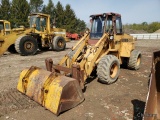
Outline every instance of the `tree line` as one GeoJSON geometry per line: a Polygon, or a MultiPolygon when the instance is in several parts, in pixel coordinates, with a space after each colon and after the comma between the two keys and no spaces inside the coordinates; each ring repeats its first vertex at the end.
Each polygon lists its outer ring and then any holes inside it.
{"type": "Polygon", "coordinates": [[[68,3],[65,7],[61,4],[61,3],[59,0],[55,6],[52,0],[48,0],[48,4],[46,6],[43,2],[43,0],[30,0],[30,2],[29,2],[26,0],[1,0],[0,9],[0,19],[3,20],[7,20],[11,22],[12,28],[15,27],[22,25],[26,27],[29,27],[28,18],[29,14],[32,13],[36,13],[38,12],[48,14],[51,16],[51,23],[53,23],[59,28],[64,28],[68,32],[75,33],[73,32],[79,33],[85,30],[86,26],[85,22],[76,17],[76,15],[74,11],[68,3]]]}
{"type": "Polygon", "coordinates": [[[139,30],[143,30],[149,33],[152,33],[159,29],[160,29],[160,22],[153,22],[148,24],[147,22],[144,22],[140,24],[133,23],[135,24],[128,24],[124,25],[124,29],[129,28],[127,29],[139,30]]]}

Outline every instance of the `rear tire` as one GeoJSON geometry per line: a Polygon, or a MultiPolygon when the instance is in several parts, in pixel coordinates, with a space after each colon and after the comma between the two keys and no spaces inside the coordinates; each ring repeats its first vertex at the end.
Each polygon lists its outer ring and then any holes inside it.
{"type": "Polygon", "coordinates": [[[140,51],[134,50],[131,52],[131,55],[129,59],[128,66],[129,69],[138,70],[140,68],[141,60],[141,55],[140,51]]]}
{"type": "Polygon", "coordinates": [[[116,81],[119,75],[120,69],[120,65],[119,61],[117,57],[113,55],[107,55],[103,57],[102,58],[99,62],[97,68],[97,73],[98,79],[100,82],[110,84],[116,81]]]}
{"type": "Polygon", "coordinates": [[[66,47],[66,42],[64,38],[60,36],[55,36],[52,43],[53,49],[53,50],[60,51],[64,50],[66,47]]]}
{"type": "Polygon", "coordinates": [[[21,55],[25,56],[30,55],[34,55],[37,51],[38,48],[36,39],[31,36],[22,36],[18,38],[15,43],[15,48],[17,52],[21,55]]]}

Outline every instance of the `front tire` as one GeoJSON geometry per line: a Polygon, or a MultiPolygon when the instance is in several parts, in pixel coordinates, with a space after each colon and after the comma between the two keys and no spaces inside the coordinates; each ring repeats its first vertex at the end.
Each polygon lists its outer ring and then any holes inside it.
{"type": "Polygon", "coordinates": [[[140,68],[141,60],[141,55],[140,51],[134,50],[131,52],[131,55],[129,59],[128,66],[129,69],[138,70],[140,68]]]}
{"type": "Polygon", "coordinates": [[[21,55],[25,56],[30,55],[34,55],[37,51],[38,47],[36,39],[31,36],[22,36],[18,38],[15,43],[15,48],[17,52],[21,55]]]}
{"type": "Polygon", "coordinates": [[[113,55],[107,55],[103,57],[102,58],[99,62],[97,67],[97,71],[98,79],[100,82],[110,84],[116,81],[118,78],[120,70],[120,65],[119,61],[117,57],[113,55]]]}
{"type": "Polygon", "coordinates": [[[64,38],[60,36],[55,36],[52,43],[53,49],[53,50],[60,51],[64,50],[66,47],[66,42],[64,38]]]}

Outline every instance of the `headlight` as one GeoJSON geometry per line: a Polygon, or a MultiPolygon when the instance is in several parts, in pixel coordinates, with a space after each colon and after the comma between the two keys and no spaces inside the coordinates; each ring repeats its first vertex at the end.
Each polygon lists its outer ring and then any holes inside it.
{"type": "Polygon", "coordinates": [[[112,36],[110,36],[110,40],[113,40],[114,37],[112,36]]]}

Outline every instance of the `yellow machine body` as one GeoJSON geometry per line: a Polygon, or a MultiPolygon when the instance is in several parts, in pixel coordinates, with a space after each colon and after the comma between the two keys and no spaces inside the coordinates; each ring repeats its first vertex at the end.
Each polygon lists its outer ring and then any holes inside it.
{"type": "MultiPolygon", "coordinates": [[[[91,74],[95,70],[97,71],[97,75],[99,80],[104,83],[109,84],[114,83],[118,79],[120,68],[120,64],[123,64],[127,59],[129,63],[129,67],[136,70],[139,69],[141,58],[141,53],[138,51],[134,51],[135,46],[134,45],[135,40],[132,36],[125,34],[121,31],[121,34],[116,32],[120,29],[116,29],[116,25],[118,26],[115,21],[117,17],[119,21],[121,17],[120,14],[111,13],[92,15],[92,28],[90,32],[90,30],[86,30],[85,34],[60,61],[58,64],[54,64],[52,58],[48,58],[45,60],[47,71],[41,69],[36,67],[32,67],[28,70],[23,70],[20,76],[18,83],[17,89],[45,107],[50,110],[57,115],[60,113],[77,105],[83,101],[84,97],[81,89],[85,87],[86,80],[91,74]],[[107,30],[101,28],[108,28],[107,24],[105,22],[108,20],[113,23],[110,32],[107,30]],[[96,32],[100,29],[102,33],[96,32]],[[106,26],[102,27],[103,22],[106,26]],[[97,31],[95,25],[97,25],[97,31]],[[95,22],[101,22],[99,23],[95,22]]],[[[122,26],[121,22],[117,22],[119,26],[123,27],[122,26]]]]}

